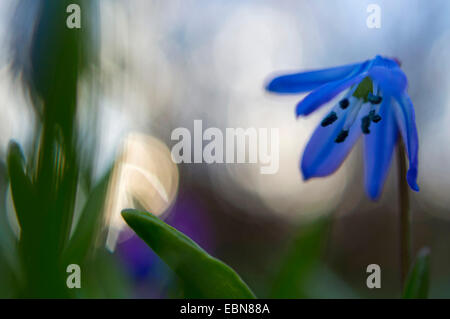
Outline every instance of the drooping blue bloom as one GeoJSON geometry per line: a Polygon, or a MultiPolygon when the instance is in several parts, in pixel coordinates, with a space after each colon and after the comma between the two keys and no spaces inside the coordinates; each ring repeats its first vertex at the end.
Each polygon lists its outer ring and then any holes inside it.
{"type": "Polygon", "coordinates": [[[341,165],[360,136],[364,133],[365,187],[370,198],[375,200],[379,197],[385,181],[398,137],[402,136],[409,161],[409,168],[407,174],[407,182],[413,190],[418,191],[417,179],[418,165],[418,139],[413,105],[407,93],[407,79],[397,60],[378,56],[364,62],[326,69],[279,76],[271,80],[265,89],[269,91],[282,94],[295,94],[313,91],[297,104],[296,111],[297,116],[305,116],[315,111],[344,91],[346,91],[342,99],[336,103],[315,130],[304,151],[301,167],[304,179],[327,176],[335,172],[341,165]]]}

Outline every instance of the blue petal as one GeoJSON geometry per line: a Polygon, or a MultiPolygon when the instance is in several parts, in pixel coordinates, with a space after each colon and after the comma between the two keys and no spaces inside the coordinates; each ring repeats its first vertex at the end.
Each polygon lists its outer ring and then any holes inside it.
{"type": "Polygon", "coordinates": [[[400,66],[398,61],[394,59],[388,58],[378,55],[372,60],[374,61],[373,64],[375,66],[379,66],[392,69],[393,68],[399,68],[400,66]]]}
{"type": "Polygon", "coordinates": [[[352,64],[336,67],[313,71],[290,74],[280,76],[272,79],[266,87],[266,90],[273,92],[286,94],[301,93],[307,92],[315,89],[329,82],[337,80],[347,76],[354,70],[359,68],[362,63],[355,64],[352,64]]]}
{"type": "Polygon", "coordinates": [[[367,76],[368,74],[367,70],[368,66],[368,62],[362,64],[358,69],[353,71],[352,74],[343,79],[328,83],[320,87],[305,97],[302,101],[298,103],[296,110],[297,116],[303,115],[307,115],[314,111],[322,105],[328,102],[342,91],[347,88],[359,82],[367,76]]]}
{"type": "Polygon", "coordinates": [[[379,113],[382,119],[380,122],[371,124],[370,129],[371,133],[364,136],[365,179],[365,188],[368,195],[372,200],[378,199],[380,195],[387,176],[396,142],[398,134],[398,130],[390,103],[390,98],[385,97],[379,113]]]}
{"type": "Polygon", "coordinates": [[[407,180],[410,187],[416,191],[420,191],[416,181],[418,172],[418,137],[415,119],[415,114],[412,102],[407,94],[406,93],[396,97],[398,104],[394,103],[394,107],[396,120],[398,126],[404,142],[408,156],[409,164],[409,168],[407,174],[407,180]]]}
{"type": "Polygon", "coordinates": [[[335,139],[344,126],[348,112],[344,115],[339,117],[337,121],[331,125],[323,127],[319,124],[309,141],[304,151],[301,166],[304,179],[307,180],[312,177],[320,177],[327,176],[335,172],[343,162],[358,139],[361,134],[361,130],[358,125],[363,114],[367,114],[368,110],[368,106],[364,104],[357,118],[349,131],[349,135],[343,143],[335,143],[335,139]]]}
{"type": "Polygon", "coordinates": [[[369,74],[370,78],[379,85],[383,92],[392,95],[397,95],[402,93],[406,90],[408,82],[406,76],[400,68],[390,68],[375,66],[370,69],[369,74]]]}

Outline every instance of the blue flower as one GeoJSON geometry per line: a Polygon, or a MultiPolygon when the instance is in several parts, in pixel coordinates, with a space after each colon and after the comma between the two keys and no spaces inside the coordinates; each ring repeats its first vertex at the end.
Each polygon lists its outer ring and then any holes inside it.
{"type": "Polygon", "coordinates": [[[413,105],[407,93],[407,79],[397,60],[377,56],[361,63],[352,64],[326,69],[279,76],[271,80],[266,89],[272,92],[283,94],[294,94],[313,91],[297,104],[296,111],[297,116],[305,116],[315,111],[345,90],[344,97],[337,102],[315,130],[305,149],[301,164],[301,169],[304,179],[327,176],[335,172],[341,165],[360,136],[364,133],[365,187],[369,197],[374,200],[379,197],[389,169],[393,152],[399,136],[403,139],[409,162],[409,168],[407,174],[407,182],[413,190],[418,191],[417,179],[418,165],[418,139],[413,105]]]}

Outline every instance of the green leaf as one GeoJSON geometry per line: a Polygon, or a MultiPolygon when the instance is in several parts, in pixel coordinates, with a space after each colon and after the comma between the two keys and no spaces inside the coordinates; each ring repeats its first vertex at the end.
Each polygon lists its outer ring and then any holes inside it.
{"type": "Polygon", "coordinates": [[[318,279],[316,275],[316,271],[320,265],[320,261],[327,236],[329,223],[326,219],[322,218],[300,228],[294,238],[285,256],[282,258],[281,263],[272,288],[271,298],[306,298],[311,297],[309,288],[312,278],[318,279]]]}
{"type": "Polygon", "coordinates": [[[361,298],[355,290],[351,286],[329,267],[322,263],[312,273],[305,281],[305,286],[306,287],[304,294],[306,298],[319,299],[354,299],[361,298]]]}
{"type": "Polygon", "coordinates": [[[2,161],[0,161],[0,275],[0,298],[12,298],[17,291],[16,291],[18,279],[19,267],[16,245],[17,241],[8,223],[6,212],[6,207],[5,203],[6,199],[6,190],[8,186],[6,164],[2,161]]]}
{"type": "Polygon", "coordinates": [[[430,255],[430,251],[428,247],[425,247],[420,250],[418,254],[414,265],[408,276],[403,296],[404,299],[428,298],[429,281],[430,255]]]}
{"type": "Polygon", "coordinates": [[[133,295],[132,282],[129,281],[129,276],[126,270],[123,266],[117,259],[117,255],[111,253],[104,248],[99,248],[93,258],[88,260],[88,264],[83,268],[81,289],[72,289],[77,298],[87,299],[85,298],[120,299],[128,298],[133,295]]]}
{"type": "Polygon", "coordinates": [[[14,141],[11,141],[8,147],[7,162],[12,195],[13,200],[18,220],[23,232],[26,232],[27,230],[36,226],[37,218],[35,212],[37,208],[36,203],[36,195],[32,184],[25,172],[25,161],[24,156],[19,144],[14,141]]]}
{"type": "Polygon", "coordinates": [[[235,272],[228,266],[217,259],[212,257],[187,236],[178,231],[150,213],[127,209],[122,212],[122,215],[128,224],[154,251],[157,254],[171,267],[181,280],[184,286],[186,297],[191,298],[255,298],[254,294],[236,272],[235,272]]]}
{"type": "Polygon", "coordinates": [[[88,252],[92,247],[100,225],[110,174],[110,170],[93,189],[90,194],[82,211],[74,233],[70,239],[69,244],[65,253],[65,260],[69,263],[77,263],[82,264],[88,252]]]}

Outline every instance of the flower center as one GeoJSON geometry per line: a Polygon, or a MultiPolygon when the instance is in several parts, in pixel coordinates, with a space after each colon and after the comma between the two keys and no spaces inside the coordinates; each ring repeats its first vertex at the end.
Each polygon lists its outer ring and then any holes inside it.
{"type": "MultiPolygon", "coordinates": [[[[346,118],[343,128],[339,133],[335,139],[335,143],[341,143],[345,141],[349,134],[349,131],[359,114],[364,103],[371,103],[369,113],[361,118],[361,131],[365,134],[370,134],[370,126],[372,122],[376,123],[380,122],[382,118],[377,112],[383,99],[379,94],[377,86],[374,88],[371,80],[369,79],[364,83],[360,83],[357,88],[353,90],[353,94],[351,94],[350,99],[346,97],[338,103],[340,109],[345,110],[346,118]],[[367,92],[368,88],[372,91],[367,92]],[[363,91],[365,95],[362,97],[363,91]]],[[[337,108],[336,108],[326,116],[321,123],[322,128],[335,122],[338,118],[337,108]]]]}
{"type": "Polygon", "coordinates": [[[372,94],[374,93],[369,92],[367,97],[368,101],[372,104],[380,104],[382,101],[382,97],[377,95],[372,94]]]}
{"type": "Polygon", "coordinates": [[[380,94],[378,86],[372,82],[372,81],[369,77],[365,77],[359,84],[350,88],[347,94],[321,122],[321,127],[326,127],[336,122],[339,116],[346,116],[345,122],[341,130],[335,139],[335,143],[341,143],[345,141],[349,134],[349,130],[353,125],[359,114],[364,103],[370,103],[369,113],[361,118],[361,129],[364,134],[370,134],[370,127],[371,123],[378,123],[382,118],[377,112],[383,99],[383,98],[380,94]]]}

